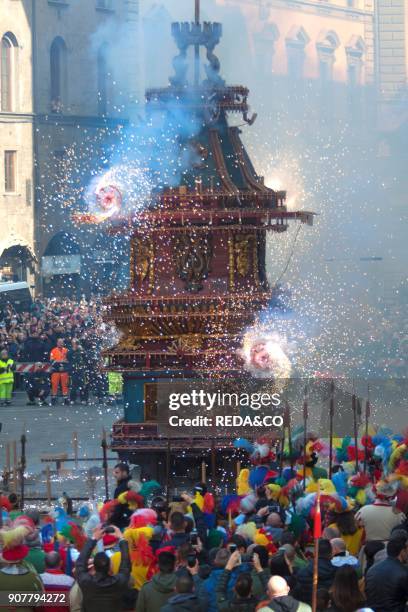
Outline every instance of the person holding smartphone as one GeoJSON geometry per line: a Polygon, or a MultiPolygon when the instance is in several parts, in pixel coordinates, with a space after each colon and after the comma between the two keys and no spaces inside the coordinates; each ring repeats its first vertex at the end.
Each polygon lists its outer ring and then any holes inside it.
{"type": "MultiPolygon", "coordinates": [[[[231,555],[220,578],[217,587],[217,604],[219,612],[253,612],[264,597],[261,599],[253,594],[253,583],[252,578],[249,572],[243,572],[238,576],[233,589],[234,595],[232,599],[228,599],[228,584],[233,570],[242,563],[240,551],[236,549],[231,555]]],[[[260,579],[264,588],[265,593],[268,581],[268,574],[262,567],[258,554],[254,553],[252,557],[252,564],[260,579]]]]}

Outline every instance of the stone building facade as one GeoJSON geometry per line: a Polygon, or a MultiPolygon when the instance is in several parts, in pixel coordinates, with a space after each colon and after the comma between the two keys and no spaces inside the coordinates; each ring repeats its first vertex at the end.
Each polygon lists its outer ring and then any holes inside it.
{"type": "MultiPolygon", "coordinates": [[[[71,213],[83,205],[84,187],[104,158],[109,142],[138,117],[144,87],[164,85],[172,69],[173,49],[170,32],[171,20],[191,20],[194,4],[170,0],[4,0],[0,3],[1,45],[0,119],[0,213],[4,221],[0,229],[0,270],[4,278],[26,279],[43,294],[75,290],[93,289],[93,279],[101,275],[112,279],[112,247],[96,233],[73,226],[71,213]]],[[[229,81],[244,82],[250,87],[254,106],[267,121],[260,130],[275,130],[275,116],[303,131],[306,139],[326,122],[331,134],[337,120],[340,132],[346,122],[356,134],[364,123],[380,125],[379,132],[385,131],[384,150],[389,150],[389,134],[402,131],[407,120],[408,15],[407,0],[201,0],[202,18],[224,21],[224,35],[219,57],[229,81]]]]}
{"type": "Polygon", "coordinates": [[[32,283],[35,257],[34,236],[34,219],[35,215],[34,192],[33,93],[31,50],[31,28],[29,19],[21,2],[5,0],[0,7],[1,19],[1,78],[0,101],[0,212],[1,216],[0,239],[0,265],[5,279],[10,279],[15,275],[21,278],[26,278],[27,272],[32,283]]]}
{"type": "MultiPolygon", "coordinates": [[[[139,2],[133,0],[3,0],[0,7],[2,50],[0,129],[0,170],[2,178],[0,194],[0,212],[6,223],[0,230],[0,265],[5,279],[28,280],[40,292],[51,295],[56,292],[84,289],[80,282],[87,264],[92,263],[94,248],[98,249],[97,236],[79,230],[71,222],[72,211],[81,207],[83,191],[75,187],[79,177],[86,183],[91,173],[89,143],[104,141],[127,122],[127,117],[138,108],[141,87],[138,65],[139,2]],[[124,58],[116,57],[117,36],[122,37],[120,51],[124,58]],[[120,66],[120,74],[115,74],[115,62],[120,66]]],[[[95,146],[92,155],[103,155],[95,146]]]]}

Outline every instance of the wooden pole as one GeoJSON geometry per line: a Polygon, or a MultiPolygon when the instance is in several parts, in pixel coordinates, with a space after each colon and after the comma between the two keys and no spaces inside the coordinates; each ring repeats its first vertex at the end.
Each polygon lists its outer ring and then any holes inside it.
{"type": "MultiPolygon", "coordinates": [[[[317,612],[317,602],[318,580],[318,566],[319,544],[319,537],[314,537],[314,552],[313,569],[312,608],[312,612],[317,612]]],[[[320,518],[320,485],[318,481],[317,490],[316,504],[316,508],[315,517],[318,513],[320,518]]],[[[316,532],[314,535],[317,536],[316,532]]]]}
{"type": "Polygon", "coordinates": [[[48,464],[46,467],[46,487],[47,499],[47,503],[50,507],[51,504],[52,498],[51,484],[50,473],[50,468],[48,464]]]}
{"type": "Polygon", "coordinates": [[[206,484],[206,464],[204,460],[203,460],[201,464],[201,482],[204,484],[206,484]]]}
{"type": "Polygon", "coordinates": [[[74,431],[73,434],[72,438],[72,442],[74,454],[75,469],[78,469],[78,435],[77,431],[74,431]]]}
{"type": "Polygon", "coordinates": [[[330,387],[330,394],[329,417],[329,479],[333,478],[332,477],[333,457],[333,432],[334,410],[334,382],[332,379],[330,387]]]}
{"type": "Polygon", "coordinates": [[[108,473],[107,450],[107,445],[106,432],[105,428],[103,428],[101,445],[102,449],[103,457],[103,461],[102,463],[104,475],[105,493],[105,499],[108,500],[109,498],[109,490],[108,473]]]}
{"type": "Polygon", "coordinates": [[[216,455],[216,451],[214,439],[213,439],[211,443],[211,469],[213,490],[213,494],[215,494],[216,489],[217,485],[217,476],[216,455]]]}
{"type": "Polygon", "coordinates": [[[3,487],[5,491],[9,491],[10,475],[11,464],[10,457],[10,444],[8,441],[6,444],[6,459],[5,466],[3,474],[3,487]]]}
{"type": "Polygon", "coordinates": [[[292,446],[291,427],[291,418],[290,407],[288,403],[286,401],[286,421],[288,432],[288,443],[289,449],[290,463],[291,471],[293,471],[294,462],[292,450],[292,446]]]}
{"type": "Polygon", "coordinates": [[[10,458],[11,460],[10,451],[10,444],[8,441],[6,444],[6,469],[9,474],[10,472],[11,463],[10,458]]]}
{"type": "Polygon", "coordinates": [[[236,477],[238,478],[241,471],[241,461],[239,460],[237,460],[236,467],[236,477]]]}
{"type": "Polygon", "coordinates": [[[13,459],[13,492],[17,494],[17,481],[18,477],[17,458],[17,441],[13,439],[12,443],[13,459]]]}
{"type": "Polygon", "coordinates": [[[308,389],[306,384],[305,389],[303,407],[303,425],[304,429],[303,442],[303,491],[306,487],[306,456],[307,436],[307,432],[308,410],[308,389]]]}
{"type": "Polygon", "coordinates": [[[285,436],[285,429],[286,425],[285,420],[285,414],[284,416],[284,420],[282,430],[281,442],[280,447],[280,452],[279,467],[280,477],[282,477],[283,467],[284,456],[285,436]]]}
{"type": "Polygon", "coordinates": [[[365,440],[364,463],[364,472],[365,474],[367,470],[368,460],[368,446],[367,442],[368,438],[368,433],[370,413],[370,389],[368,384],[367,391],[367,399],[365,409],[365,440]]]}
{"type": "Polygon", "coordinates": [[[357,474],[359,469],[358,452],[358,437],[357,414],[357,401],[355,393],[353,393],[352,398],[353,423],[354,434],[355,452],[355,470],[357,474]]]}
{"type": "Polygon", "coordinates": [[[20,503],[20,507],[22,511],[24,509],[25,485],[25,479],[24,477],[26,465],[26,436],[24,432],[21,437],[21,449],[20,472],[20,498],[21,496],[20,503]]]}

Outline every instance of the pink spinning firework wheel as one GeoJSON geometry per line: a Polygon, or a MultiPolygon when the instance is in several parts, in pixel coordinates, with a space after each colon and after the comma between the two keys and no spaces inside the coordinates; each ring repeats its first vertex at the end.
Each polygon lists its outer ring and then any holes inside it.
{"type": "Polygon", "coordinates": [[[96,194],[97,203],[101,209],[105,211],[109,211],[113,209],[117,210],[121,208],[122,202],[122,194],[116,186],[112,185],[108,185],[99,189],[96,194]]]}

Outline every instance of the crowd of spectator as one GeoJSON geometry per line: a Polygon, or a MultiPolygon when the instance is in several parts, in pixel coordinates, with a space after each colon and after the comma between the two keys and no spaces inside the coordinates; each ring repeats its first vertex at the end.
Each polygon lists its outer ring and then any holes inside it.
{"type": "MultiPolygon", "coordinates": [[[[53,299],[34,300],[30,311],[19,312],[10,304],[5,306],[0,313],[0,351],[5,351],[2,358],[6,363],[11,360],[8,369],[13,372],[14,388],[26,389],[29,405],[52,403],[56,403],[60,398],[65,404],[80,402],[86,405],[91,397],[101,404],[109,396],[109,381],[107,376],[101,369],[102,364],[101,350],[111,339],[111,328],[104,322],[102,317],[103,307],[99,299],[74,301],[53,299]],[[17,363],[31,364],[30,371],[23,375],[15,371],[17,363]]],[[[0,402],[10,404],[12,399],[10,395],[2,398],[0,393],[0,402]]],[[[2,386],[0,379],[0,391],[2,386]]]]}
{"type": "MultiPolygon", "coordinates": [[[[41,518],[37,510],[30,510],[23,515],[14,496],[5,515],[6,526],[1,529],[0,590],[13,592],[66,593],[66,606],[57,608],[62,612],[113,612],[125,610],[140,612],[306,612],[311,610],[314,574],[313,541],[290,528],[285,519],[287,511],[277,503],[272,505],[262,486],[257,490],[252,507],[242,504],[233,520],[216,505],[210,512],[203,510],[200,502],[207,493],[206,485],[202,483],[170,502],[157,491],[148,500],[132,490],[128,465],[121,463],[113,469],[117,482],[114,501],[106,502],[100,510],[82,505],[75,516],[65,516],[61,507],[54,524],[48,516],[41,518]],[[251,535],[251,524],[268,538],[268,543],[256,543],[251,535]],[[25,536],[23,541],[13,540],[11,535],[17,528],[25,536]]],[[[377,501],[350,513],[346,520],[329,508],[323,510],[323,531],[318,541],[316,610],[320,612],[406,612],[408,599],[408,522],[405,514],[396,508],[391,498],[382,499],[381,504],[377,501]],[[371,531],[382,538],[373,540],[366,536],[371,531]]]]}

